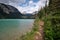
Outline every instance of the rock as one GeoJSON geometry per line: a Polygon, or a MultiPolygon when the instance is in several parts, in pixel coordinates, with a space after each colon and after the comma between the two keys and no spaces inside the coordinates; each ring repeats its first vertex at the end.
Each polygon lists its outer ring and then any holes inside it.
{"type": "Polygon", "coordinates": [[[18,9],[10,5],[5,5],[7,4],[0,3],[0,19],[16,19],[21,18],[21,14],[22,15],[18,10],[18,9]]]}

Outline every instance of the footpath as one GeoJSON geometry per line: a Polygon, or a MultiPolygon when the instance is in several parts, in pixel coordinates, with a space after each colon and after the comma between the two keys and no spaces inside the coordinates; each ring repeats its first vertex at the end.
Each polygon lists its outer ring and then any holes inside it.
{"type": "Polygon", "coordinates": [[[39,21],[38,24],[39,22],[39,26],[38,33],[37,31],[34,37],[34,40],[44,40],[44,21],[39,21]]]}

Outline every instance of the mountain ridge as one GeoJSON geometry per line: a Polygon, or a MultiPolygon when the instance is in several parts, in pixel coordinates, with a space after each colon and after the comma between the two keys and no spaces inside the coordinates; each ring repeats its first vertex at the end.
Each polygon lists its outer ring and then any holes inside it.
{"type": "Polygon", "coordinates": [[[7,4],[0,3],[0,19],[4,19],[2,18],[7,19],[5,18],[9,19],[12,18],[10,19],[14,18],[12,19],[16,18],[14,19],[18,18],[21,18],[21,14],[22,15],[18,10],[18,9],[10,5],[5,5],[7,4]]]}

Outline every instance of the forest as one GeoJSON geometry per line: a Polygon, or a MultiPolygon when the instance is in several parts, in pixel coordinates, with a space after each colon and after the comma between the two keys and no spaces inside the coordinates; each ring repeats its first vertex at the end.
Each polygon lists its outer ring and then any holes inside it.
{"type": "Polygon", "coordinates": [[[45,37],[44,35],[45,40],[60,40],[60,0],[49,0],[49,5],[47,6],[46,4],[44,8],[39,11],[38,15],[39,19],[42,19],[44,21],[45,25],[44,24],[44,29],[45,37]]]}

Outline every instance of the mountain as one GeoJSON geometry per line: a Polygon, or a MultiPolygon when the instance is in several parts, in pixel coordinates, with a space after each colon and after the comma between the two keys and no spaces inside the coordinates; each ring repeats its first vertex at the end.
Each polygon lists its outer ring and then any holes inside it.
{"type": "Polygon", "coordinates": [[[0,19],[17,19],[21,18],[22,14],[18,11],[19,10],[14,7],[10,5],[5,5],[7,4],[0,3],[0,19]]]}
{"type": "Polygon", "coordinates": [[[22,14],[22,18],[27,19],[35,19],[35,13],[34,15],[32,14],[31,14],[27,13],[29,14],[25,13],[27,14],[22,14]]]}
{"type": "Polygon", "coordinates": [[[33,14],[25,13],[27,14],[22,14],[25,16],[33,16],[33,14]]]}

